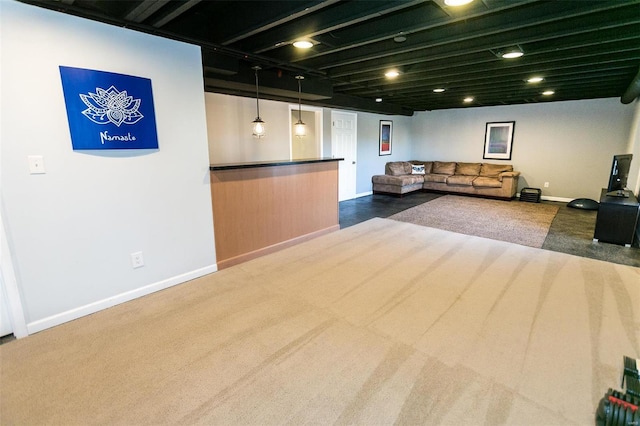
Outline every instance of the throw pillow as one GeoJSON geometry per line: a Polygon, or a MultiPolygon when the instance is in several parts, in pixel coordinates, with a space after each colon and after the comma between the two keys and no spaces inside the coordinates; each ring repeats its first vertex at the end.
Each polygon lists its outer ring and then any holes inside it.
{"type": "Polygon", "coordinates": [[[425,174],[425,166],[423,165],[412,165],[412,174],[423,175],[425,174]]]}

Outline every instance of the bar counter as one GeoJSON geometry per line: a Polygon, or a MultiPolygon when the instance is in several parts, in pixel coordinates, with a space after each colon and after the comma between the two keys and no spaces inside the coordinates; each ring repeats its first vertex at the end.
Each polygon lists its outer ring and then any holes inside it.
{"type": "Polygon", "coordinates": [[[210,165],[210,174],[217,266],[222,269],[339,229],[338,194],[338,162],[343,158],[319,158],[313,159],[217,164],[210,165]]]}

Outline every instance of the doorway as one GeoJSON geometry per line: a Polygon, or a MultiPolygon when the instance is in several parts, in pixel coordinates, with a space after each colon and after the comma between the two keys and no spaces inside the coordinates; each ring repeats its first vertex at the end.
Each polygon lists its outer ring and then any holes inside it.
{"type": "Polygon", "coordinates": [[[338,112],[332,111],[332,156],[336,158],[344,158],[344,160],[339,162],[339,201],[356,198],[356,174],[357,168],[356,164],[357,156],[357,113],[338,112]]]}

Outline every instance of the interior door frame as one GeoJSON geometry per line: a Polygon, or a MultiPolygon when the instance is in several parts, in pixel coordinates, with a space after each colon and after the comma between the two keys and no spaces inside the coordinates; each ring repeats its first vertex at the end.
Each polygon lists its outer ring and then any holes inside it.
{"type": "MultiPolygon", "coordinates": [[[[13,261],[7,240],[7,236],[5,232],[4,222],[1,213],[0,216],[0,291],[2,291],[8,311],[8,316],[11,322],[11,326],[13,334],[16,338],[22,338],[28,336],[28,330],[25,318],[20,294],[13,265],[13,261]]],[[[0,206],[0,211],[2,210],[2,206],[0,206]]]]}

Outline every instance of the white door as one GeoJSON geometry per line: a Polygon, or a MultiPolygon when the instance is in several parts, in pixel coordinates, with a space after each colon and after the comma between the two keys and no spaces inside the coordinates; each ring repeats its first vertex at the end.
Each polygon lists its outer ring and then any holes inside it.
{"type": "Polygon", "coordinates": [[[344,158],[344,160],[339,162],[339,201],[356,198],[356,178],[357,144],[357,116],[355,113],[337,112],[332,112],[332,156],[336,158],[344,158]]]}

